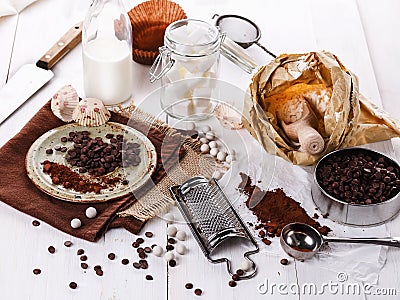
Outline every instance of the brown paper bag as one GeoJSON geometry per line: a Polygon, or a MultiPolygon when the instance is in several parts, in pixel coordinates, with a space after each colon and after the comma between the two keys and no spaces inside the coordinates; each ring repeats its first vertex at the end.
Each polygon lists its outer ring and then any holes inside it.
{"type": "Polygon", "coordinates": [[[302,54],[288,54],[282,55],[259,69],[257,73],[253,76],[248,95],[245,100],[243,119],[244,126],[261,144],[267,152],[278,155],[295,164],[304,165],[314,164],[320,157],[336,149],[380,141],[400,136],[399,124],[386,113],[368,101],[359,92],[358,78],[343,66],[335,55],[325,51],[302,54]],[[324,151],[317,155],[311,155],[303,151],[298,144],[288,139],[281,127],[277,115],[277,108],[294,95],[304,95],[317,117],[318,121],[318,131],[324,139],[325,143],[324,151]]]}

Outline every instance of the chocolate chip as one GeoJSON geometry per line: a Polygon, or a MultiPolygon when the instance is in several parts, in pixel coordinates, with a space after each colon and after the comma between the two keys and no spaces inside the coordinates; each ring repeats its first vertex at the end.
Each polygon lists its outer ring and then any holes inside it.
{"type": "Polygon", "coordinates": [[[129,264],[129,259],[124,258],[124,259],[121,260],[121,262],[124,266],[125,265],[129,264]]]}
{"type": "Polygon", "coordinates": [[[81,255],[84,254],[85,251],[82,249],[78,249],[77,251],[77,255],[81,255]]]}
{"type": "Polygon", "coordinates": [[[198,288],[194,290],[194,293],[198,296],[202,295],[202,290],[198,288]]]}
{"type": "Polygon", "coordinates": [[[243,276],[244,275],[244,271],[242,269],[238,269],[236,272],[237,275],[239,276],[243,276]]]}
{"type": "Polygon", "coordinates": [[[230,287],[236,287],[237,286],[237,282],[233,280],[230,280],[232,281],[228,281],[230,282],[228,283],[230,287]]]}
{"type": "Polygon", "coordinates": [[[188,282],[188,283],[185,284],[185,289],[191,290],[193,287],[193,283],[188,282]]]}
{"type": "Polygon", "coordinates": [[[75,282],[71,282],[70,281],[69,286],[71,289],[76,289],[77,287],[77,283],[75,282]]]}
{"type": "Polygon", "coordinates": [[[70,247],[74,244],[70,241],[65,241],[64,244],[65,247],[70,247]]]}
{"type": "Polygon", "coordinates": [[[143,269],[147,269],[148,267],[148,262],[146,260],[142,259],[140,260],[139,261],[140,267],[143,269]]]}
{"type": "Polygon", "coordinates": [[[175,244],[176,242],[177,241],[173,238],[168,238],[168,240],[167,240],[169,244],[175,244]]]}
{"type": "Polygon", "coordinates": [[[175,267],[177,263],[175,263],[177,262],[173,259],[168,262],[168,263],[170,267],[175,267]]]}
{"type": "Polygon", "coordinates": [[[95,271],[96,275],[101,276],[103,276],[104,273],[102,269],[96,269],[95,271]]]}
{"type": "Polygon", "coordinates": [[[241,280],[240,279],[240,276],[237,274],[233,274],[232,276],[232,280],[237,281],[241,280]]]}
{"type": "Polygon", "coordinates": [[[88,269],[88,264],[86,263],[81,263],[80,265],[82,269],[88,269]]]}
{"type": "Polygon", "coordinates": [[[150,275],[146,275],[145,278],[147,280],[153,280],[153,277],[150,275]]]}
{"type": "Polygon", "coordinates": [[[167,251],[172,251],[174,248],[174,246],[172,245],[167,245],[166,248],[167,251]]]}
{"type": "Polygon", "coordinates": [[[146,253],[142,252],[141,252],[138,254],[139,258],[144,259],[147,257],[146,253]]]}
{"type": "Polygon", "coordinates": [[[192,289],[193,288],[193,284],[191,283],[186,283],[185,286],[186,289],[192,289]]]}
{"type": "Polygon", "coordinates": [[[133,242],[132,245],[132,247],[137,248],[140,246],[138,242],[133,242]]]}
{"type": "Polygon", "coordinates": [[[152,252],[152,248],[148,247],[145,247],[144,250],[146,253],[151,253],[152,252]]]}
{"type": "Polygon", "coordinates": [[[48,248],[48,252],[52,254],[54,254],[56,250],[54,246],[49,246],[48,248]]]}
{"type": "Polygon", "coordinates": [[[143,253],[144,252],[144,248],[140,247],[137,248],[137,253],[143,253]]]}
{"type": "Polygon", "coordinates": [[[134,262],[133,265],[134,268],[139,269],[141,268],[141,264],[137,262],[134,262]]]}
{"type": "Polygon", "coordinates": [[[40,225],[40,222],[37,220],[33,220],[32,223],[32,225],[36,227],[40,225]]]}
{"type": "Polygon", "coordinates": [[[46,151],[46,154],[52,154],[53,152],[53,150],[51,149],[46,149],[45,153],[46,151]]]}
{"type": "Polygon", "coordinates": [[[289,263],[288,259],[284,258],[285,259],[281,259],[280,262],[282,265],[288,265],[289,263]]]}
{"type": "Polygon", "coordinates": [[[82,255],[80,258],[81,261],[87,261],[87,256],[86,255],[82,255]]]}
{"type": "Polygon", "coordinates": [[[144,239],[142,238],[137,238],[136,242],[139,244],[142,244],[144,241],[144,239]]]}
{"type": "Polygon", "coordinates": [[[41,269],[37,268],[36,268],[34,269],[33,270],[33,274],[37,275],[41,274],[41,269]]]}
{"type": "Polygon", "coordinates": [[[93,270],[94,269],[95,271],[98,270],[103,268],[99,265],[95,265],[97,266],[94,266],[93,270]]]}
{"type": "Polygon", "coordinates": [[[114,253],[109,253],[108,255],[108,259],[113,260],[117,257],[116,256],[114,253]]]}
{"type": "Polygon", "coordinates": [[[146,231],[145,236],[149,238],[153,237],[153,233],[151,232],[147,232],[146,231]]]}
{"type": "Polygon", "coordinates": [[[68,138],[66,137],[61,137],[60,141],[61,139],[61,143],[62,141],[64,143],[68,141],[68,138]]]}

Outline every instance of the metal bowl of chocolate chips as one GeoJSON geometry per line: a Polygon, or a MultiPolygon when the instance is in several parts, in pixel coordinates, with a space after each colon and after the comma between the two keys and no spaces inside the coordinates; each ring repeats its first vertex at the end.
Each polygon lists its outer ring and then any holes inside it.
{"type": "Polygon", "coordinates": [[[340,223],[357,226],[374,226],[387,222],[396,216],[400,210],[400,168],[397,162],[385,155],[378,152],[363,148],[345,148],[330,153],[324,156],[317,164],[314,171],[314,181],[312,187],[312,194],[313,200],[320,211],[331,219],[340,223]]]}

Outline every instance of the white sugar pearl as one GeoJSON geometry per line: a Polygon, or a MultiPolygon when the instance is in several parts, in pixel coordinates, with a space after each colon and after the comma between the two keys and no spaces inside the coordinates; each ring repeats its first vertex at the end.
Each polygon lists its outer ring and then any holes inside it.
{"type": "Polygon", "coordinates": [[[210,148],[218,148],[218,145],[216,141],[210,141],[208,145],[209,145],[210,148]]]}
{"type": "Polygon", "coordinates": [[[164,216],[164,218],[167,224],[171,224],[174,222],[174,218],[175,219],[173,214],[171,213],[166,213],[164,216]]]}
{"type": "Polygon", "coordinates": [[[203,127],[202,128],[202,132],[205,134],[210,131],[211,131],[211,127],[207,125],[203,127]]]}
{"type": "Polygon", "coordinates": [[[208,140],[204,137],[202,138],[200,138],[200,142],[203,144],[208,144],[209,140],[208,140]]]}
{"type": "Polygon", "coordinates": [[[203,153],[209,153],[210,149],[209,145],[207,144],[202,144],[200,148],[200,151],[203,153]]]}
{"type": "Polygon", "coordinates": [[[215,139],[215,133],[211,131],[208,131],[205,135],[206,139],[210,140],[210,141],[215,139]]]}
{"type": "Polygon", "coordinates": [[[96,208],[92,207],[88,207],[85,212],[87,218],[95,218],[97,216],[97,212],[96,208]]]}
{"type": "Polygon", "coordinates": [[[227,163],[231,163],[236,160],[235,156],[233,155],[227,155],[225,159],[225,160],[227,163]]]}
{"type": "Polygon", "coordinates": [[[252,268],[252,263],[248,260],[246,259],[242,261],[241,265],[241,269],[244,271],[250,271],[252,268]]]}
{"type": "Polygon", "coordinates": [[[162,256],[164,251],[163,252],[163,248],[161,246],[157,245],[153,248],[152,253],[153,251],[154,255],[156,255],[158,257],[162,256]]]}
{"type": "Polygon", "coordinates": [[[176,252],[181,255],[184,255],[186,253],[187,249],[186,249],[185,245],[181,244],[177,244],[175,248],[176,252]]]}
{"type": "Polygon", "coordinates": [[[217,148],[212,148],[210,151],[210,155],[214,156],[215,158],[217,156],[218,152],[219,152],[217,148]]]}
{"type": "Polygon", "coordinates": [[[171,237],[175,237],[175,236],[177,233],[177,228],[174,226],[168,226],[166,230],[167,235],[171,237]]]}
{"type": "Polygon", "coordinates": [[[220,151],[219,153],[218,151],[217,158],[218,160],[223,161],[225,160],[227,155],[224,151],[220,151]]]}
{"type": "Polygon", "coordinates": [[[181,241],[184,241],[186,238],[186,232],[184,231],[180,231],[176,232],[176,238],[181,241]]]}
{"type": "Polygon", "coordinates": [[[195,128],[195,123],[193,122],[187,122],[186,125],[186,129],[189,130],[194,130],[195,128]]]}
{"type": "Polygon", "coordinates": [[[80,228],[82,224],[80,219],[76,218],[75,218],[71,220],[71,227],[75,229],[80,228]]]}
{"type": "Polygon", "coordinates": [[[175,255],[171,252],[169,251],[164,254],[164,259],[168,262],[174,259],[175,257],[175,255]]]}
{"type": "Polygon", "coordinates": [[[217,170],[215,171],[214,172],[212,177],[217,180],[220,180],[222,178],[223,174],[223,173],[217,170]]]}

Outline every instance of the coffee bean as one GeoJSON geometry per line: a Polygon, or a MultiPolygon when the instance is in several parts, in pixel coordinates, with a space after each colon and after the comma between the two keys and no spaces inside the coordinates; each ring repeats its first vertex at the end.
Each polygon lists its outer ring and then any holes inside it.
{"type": "Polygon", "coordinates": [[[81,261],[87,261],[87,256],[86,255],[82,255],[80,258],[81,261]]]}
{"type": "Polygon", "coordinates": [[[99,269],[103,269],[102,268],[100,265],[96,265],[96,267],[95,265],[93,269],[95,270],[95,271],[99,269]]]}
{"type": "Polygon", "coordinates": [[[142,244],[144,241],[144,239],[142,238],[137,238],[136,242],[139,244],[142,244]]]}
{"type": "Polygon", "coordinates": [[[198,288],[194,290],[195,295],[199,296],[202,295],[202,290],[198,288]]]}
{"type": "Polygon", "coordinates": [[[46,149],[46,154],[52,154],[53,152],[53,150],[51,149],[46,149]]]}
{"type": "Polygon", "coordinates": [[[177,262],[173,259],[168,262],[168,263],[170,267],[175,267],[177,263],[175,263],[177,262]]]}
{"type": "Polygon", "coordinates": [[[52,254],[54,254],[56,250],[54,246],[49,246],[48,248],[48,252],[52,254]]]}
{"type": "Polygon", "coordinates": [[[168,240],[167,240],[169,244],[175,244],[176,242],[177,241],[173,238],[168,238],[168,240]]]}
{"type": "Polygon", "coordinates": [[[330,213],[325,213],[323,214],[322,215],[323,218],[328,218],[329,214],[330,213]]]}
{"type": "Polygon", "coordinates": [[[124,258],[124,259],[121,260],[121,262],[124,266],[125,265],[129,264],[129,259],[124,258]]]}
{"type": "Polygon", "coordinates": [[[148,267],[148,262],[146,260],[142,259],[140,260],[139,261],[140,267],[143,269],[147,269],[148,267]]]}
{"type": "Polygon", "coordinates": [[[150,275],[146,275],[145,278],[147,280],[153,280],[153,277],[150,275]]]}
{"type": "Polygon", "coordinates": [[[289,263],[288,259],[284,259],[286,258],[282,259],[281,258],[280,263],[283,265],[288,265],[289,263]]]}
{"type": "Polygon", "coordinates": [[[242,269],[238,269],[236,272],[237,275],[239,276],[243,276],[244,275],[244,271],[242,269]]]}
{"type": "Polygon", "coordinates": [[[36,227],[40,225],[40,222],[37,220],[33,220],[32,223],[32,225],[36,227]]]}
{"type": "Polygon", "coordinates": [[[70,281],[69,286],[71,289],[76,289],[77,287],[77,283],[75,282],[71,282],[70,281]]]}
{"type": "Polygon", "coordinates": [[[133,242],[132,245],[132,247],[137,248],[139,247],[139,243],[137,242],[133,242]]]}
{"type": "Polygon", "coordinates": [[[74,244],[70,241],[65,241],[64,244],[65,247],[70,247],[74,244]]]}
{"type": "Polygon", "coordinates": [[[174,248],[174,246],[172,245],[167,245],[166,248],[167,251],[172,251],[174,248]]]}
{"type": "Polygon", "coordinates": [[[102,269],[96,269],[95,271],[96,275],[101,276],[103,276],[104,273],[102,269]]]}
{"type": "Polygon", "coordinates": [[[81,255],[84,254],[84,250],[82,249],[78,249],[77,251],[77,255],[81,255]]]}
{"type": "Polygon", "coordinates": [[[37,275],[41,274],[41,269],[37,268],[35,268],[34,270],[33,268],[33,272],[36,276],[37,275]]]}
{"type": "Polygon", "coordinates": [[[108,259],[113,260],[117,257],[116,256],[114,253],[109,253],[108,255],[108,259]]]}
{"type": "Polygon", "coordinates": [[[236,287],[237,286],[237,282],[233,280],[230,280],[232,281],[228,281],[230,282],[228,283],[230,287],[236,287]]]}
{"type": "Polygon", "coordinates": [[[185,286],[186,289],[192,289],[193,288],[193,284],[191,283],[186,283],[185,286]]]}
{"type": "Polygon", "coordinates": [[[144,259],[147,257],[146,253],[142,252],[141,252],[138,254],[139,258],[144,259]]]}
{"type": "Polygon", "coordinates": [[[141,264],[137,262],[134,262],[133,265],[134,268],[139,269],[141,268],[141,264]]]}
{"type": "Polygon", "coordinates": [[[240,276],[237,274],[233,274],[232,276],[232,280],[237,281],[241,280],[240,279],[240,276]]]}
{"type": "Polygon", "coordinates": [[[271,244],[271,241],[265,238],[263,238],[262,241],[264,244],[269,245],[271,244]]]}
{"type": "Polygon", "coordinates": [[[144,250],[146,253],[151,253],[152,252],[152,248],[148,247],[145,247],[144,250]]]}
{"type": "Polygon", "coordinates": [[[80,264],[82,269],[88,269],[88,264],[86,263],[82,263],[80,264]]]}
{"type": "Polygon", "coordinates": [[[147,232],[146,231],[145,236],[149,238],[153,237],[153,233],[151,232],[147,232]]]}

